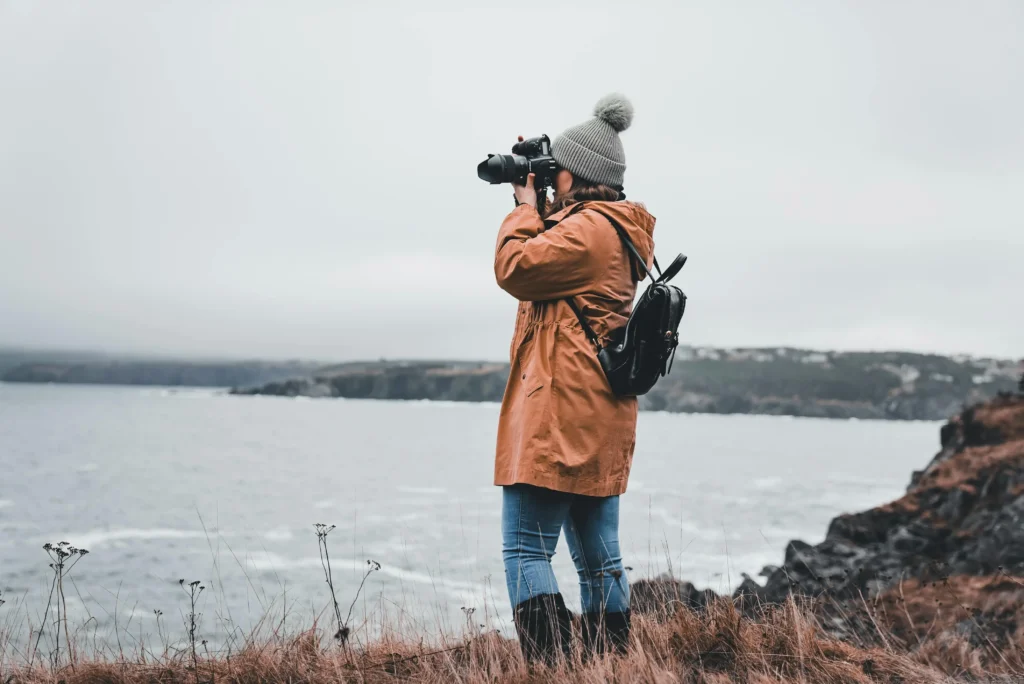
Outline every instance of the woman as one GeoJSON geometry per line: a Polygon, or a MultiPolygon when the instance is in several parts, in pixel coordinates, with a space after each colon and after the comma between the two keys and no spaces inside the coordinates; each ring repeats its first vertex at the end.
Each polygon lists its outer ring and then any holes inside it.
{"type": "Polygon", "coordinates": [[[499,231],[494,264],[497,283],[520,302],[510,353],[511,371],[500,414],[494,483],[503,487],[503,557],[515,624],[526,659],[551,661],[569,648],[569,616],[549,563],[563,528],[581,585],[585,648],[596,651],[625,650],[629,633],[629,589],[618,542],[619,496],[625,491],[634,448],[637,413],[637,399],[613,395],[592,346],[567,300],[571,298],[603,342],[628,319],[642,267],[631,260],[611,221],[622,227],[650,268],[652,260],[654,219],[641,205],[625,202],[622,191],[625,158],[619,134],[632,123],[632,105],[621,95],[611,95],[598,102],[593,119],[565,131],[552,143],[552,155],[560,168],[554,181],[555,199],[541,217],[531,174],[525,186],[514,186],[518,207],[506,217],[499,231]]]}

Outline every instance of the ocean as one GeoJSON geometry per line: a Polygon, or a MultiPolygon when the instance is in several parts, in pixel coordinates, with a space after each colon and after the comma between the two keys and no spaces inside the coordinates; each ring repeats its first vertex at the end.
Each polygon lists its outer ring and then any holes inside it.
{"type": "MultiPolygon", "coordinates": [[[[102,648],[117,639],[180,638],[188,609],[187,584],[198,579],[204,588],[198,607],[202,637],[220,645],[273,623],[296,627],[331,619],[333,608],[313,524],[336,525],[327,537],[334,586],[343,618],[351,607],[352,625],[378,630],[382,620],[412,633],[456,631],[470,623],[507,626],[509,615],[501,562],[500,493],[491,483],[498,405],[230,396],[223,391],[191,389],[0,384],[0,599],[0,631],[24,635],[42,623],[53,578],[44,544],[65,541],[89,551],[72,570],[64,591],[72,631],[102,648]]],[[[787,540],[821,541],[833,516],[872,507],[901,495],[913,470],[924,466],[938,448],[937,423],[854,421],[755,416],[680,415],[641,412],[632,478],[620,508],[624,559],[632,580],[667,573],[722,592],[781,559],[787,540]]],[[[579,604],[574,570],[563,540],[555,556],[555,570],[570,606],[579,604]]]]}

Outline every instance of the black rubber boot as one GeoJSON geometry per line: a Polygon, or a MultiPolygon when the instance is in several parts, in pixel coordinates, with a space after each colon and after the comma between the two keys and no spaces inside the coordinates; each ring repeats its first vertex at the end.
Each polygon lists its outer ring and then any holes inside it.
{"type": "Polygon", "coordinates": [[[607,613],[586,613],[583,617],[582,628],[585,652],[589,654],[604,654],[610,652],[624,654],[628,648],[630,629],[630,611],[607,613]]]}
{"type": "Polygon", "coordinates": [[[533,597],[519,604],[514,611],[514,621],[524,658],[529,662],[541,662],[553,666],[561,655],[568,659],[571,651],[571,616],[560,594],[545,594],[533,597]]]}

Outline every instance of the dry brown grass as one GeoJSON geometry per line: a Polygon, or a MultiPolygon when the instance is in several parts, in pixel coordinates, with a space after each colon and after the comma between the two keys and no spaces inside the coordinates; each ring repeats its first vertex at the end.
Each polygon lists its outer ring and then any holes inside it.
{"type": "Polygon", "coordinates": [[[1024,579],[1007,575],[989,576],[954,576],[929,582],[909,580],[886,592],[871,604],[879,626],[902,648],[914,651],[917,660],[951,673],[981,678],[996,672],[1024,681],[1024,579]]]}
{"type": "Polygon", "coordinates": [[[989,676],[1013,670],[997,667],[987,671],[973,646],[965,642],[928,642],[909,650],[881,647],[863,648],[826,636],[814,619],[794,602],[761,612],[755,620],[741,616],[730,600],[722,599],[700,613],[684,608],[667,615],[636,617],[632,642],[626,656],[585,659],[579,654],[555,668],[531,667],[522,662],[516,642],[491,632],[432,646],[385,634],[364,648],[346,649],[325,638],[316,628],[294,636],[252,640],[231,656],[199,657],[197,673],[188,655],[168,652],[156,657],[149,653],[98,660],[84,660],[55,670],[41,665],[8,667],[0,675],[3,684],[96,684],[103,682],[133,684],[293,682],[297,683],[356,682],[371,684],[395,682],[448,682],[485,683],[548,682],[560,684],[610,682],[668,682],[778,684],[798,681],[809,684],[936,683],[951,681],[951,675],[989,676]]]}

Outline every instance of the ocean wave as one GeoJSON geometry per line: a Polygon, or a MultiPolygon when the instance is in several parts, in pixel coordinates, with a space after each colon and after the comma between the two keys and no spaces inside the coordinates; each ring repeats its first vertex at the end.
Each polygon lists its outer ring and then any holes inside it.
{"type": "Polygon", "coordinates": [[[425,487],[401,485],[396,487],[397,491],[405,493],[433,495],[445,495],[449,491],[445,488],[437,487],[425,487]]]}
{"type": "Polygon", "coordinates": [[[405,400],[408,404],[413,405],[426,406],[424,405],[451,407],[463,407],[468,406],[492,408],[501,406],[501,402],[489,401],[462,401],[429,399],[421,399],[419,400],[405,400]]]}
{"type": "Polygon", "coordinates": [[[281,526],[269,530],[264,533],[264,538],[271,541],[283,541],[292,539],[294,536],[290,528],[281,526]]]}
{"type": "Polygon", "coordinates": [[[410,522],[417,520],[423,519],[427,516],[423,513],[409,513],[401,515],[394,518],[395,522],[405,523],[410,522]]]}
{"type": "Polygon", "coordinates": [[[119,528],[107,530],[93,530],[82,533],[60,534],[59,538],[69,540],[72,544],[80,548],[91,549],[111,543],[129,541],[149,541],[205,538],[206,534],[201,531],[164,528],[119,528]]]}
{"type": "MultiPolygon", "coordinates": [[[[383,563],[378,572],[382,575],[413,584],[436,587],[454,595],[454,592],[473,592],[482,591],[484,584],[477,582],[455,579],[413,570],[393,566],[383,563]]],[[[246,563],[256,571],[275,571],[322,567],[322,559],[318,556],[309,556],[290,558],[271,552],[264,552],[253,554],[246,559],[246,563]]],[[[363,572],[368,569],[367,561],[331,557],[331,566],[333,571],[358,571],[363,572]]]]}
{"type": "Polygon", "coordinates": [[[718,530],[710,530],[705,526],[694,523],[687,517],[683,517],[677,512],[670,511],[667,509],[659,507],[658,508],[648,507],[647,512],[650,519],[659,521],[671,528],[680,530],[688,534],[707,539],[716,538],[721,535],[718,530]]]}
{"type": "Polygon", "coordinates": [[[883,487],[890,486],[890,483],[877,477],[868,476],[846,472],[835,472],[829,474],[827,479],[830,484],[847,484],[860,486],[879,487],[883,487]]]}
{"type": "Polygon", "coordinates": [[[775,476],[768,477],[757,478],[751,482],[751,486],[755,489],[762,490],[777,490],[783,483],[783,478],[775,476]]]}
{"type": "Polygon", "coordinates": [[[210,398],[224,394],[229,388],[191,388],[167,387],[165,388],[154,388],[140,390],[139,394],[143,396],[173,397],[186,398],[210,398]]]}

